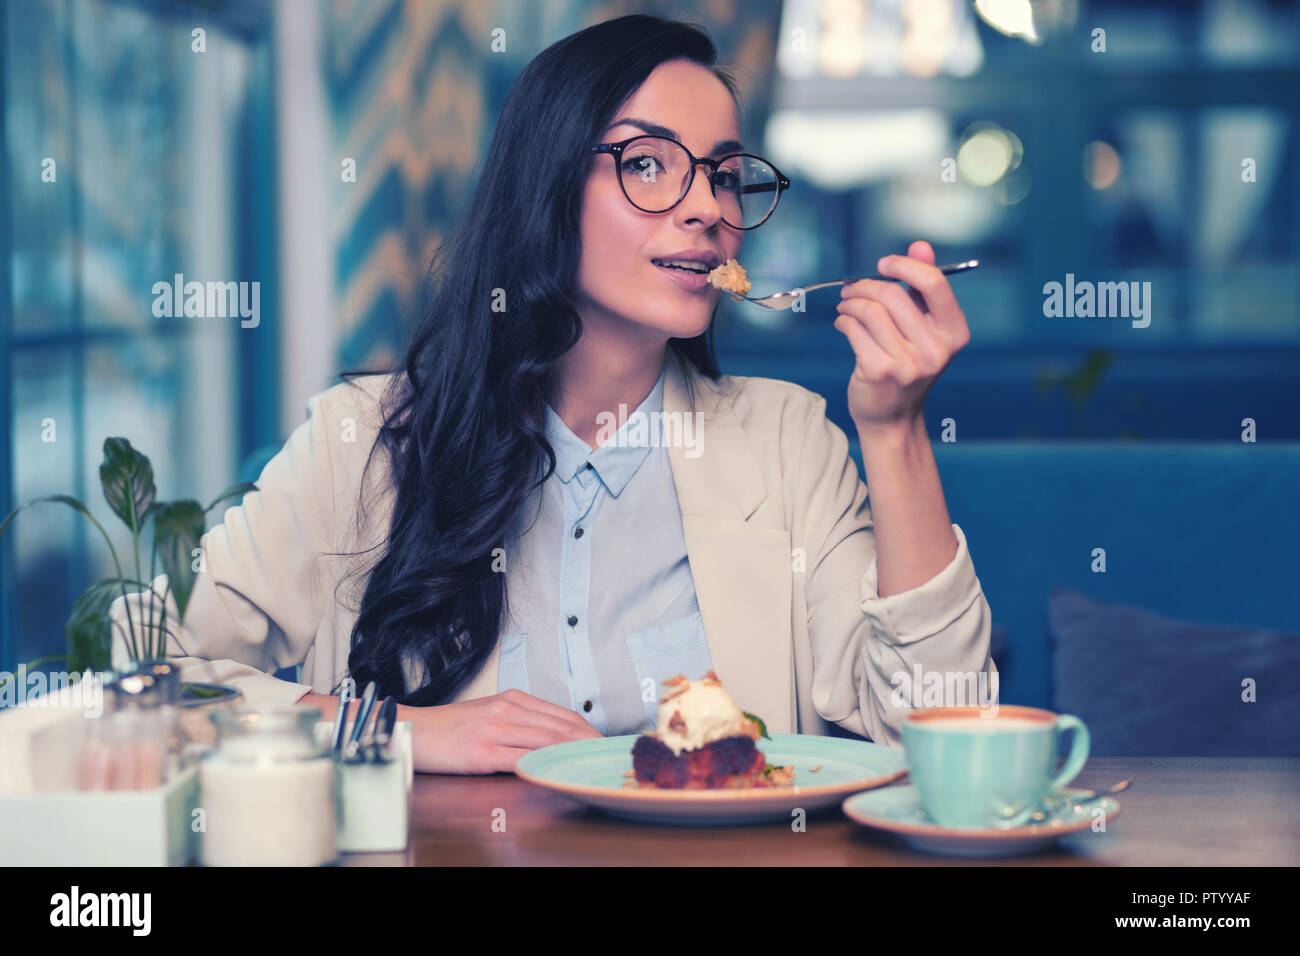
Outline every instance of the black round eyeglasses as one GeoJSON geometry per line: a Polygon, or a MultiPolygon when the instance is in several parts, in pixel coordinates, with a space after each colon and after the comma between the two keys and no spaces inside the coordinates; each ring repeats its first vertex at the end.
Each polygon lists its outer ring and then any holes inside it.
{"type": "Polygon", "coordinates": [[[719,202],[723,222],[739,231],[753,229],[765,222],[775,209],[782,192],[791,187],[791,181],[769,162],[756,155],[745,153],[730,154],[717,159],[696,157],[680,142],[660,136],[642,135],[619,142],[598,144],[592,147],[593,154],[613,154],[621,189],[632,206],[649,213],[662,213],[674,208],[687,194],[693,183],[697,165],[709,166],[709,182],[712,193],[719,202]]]}

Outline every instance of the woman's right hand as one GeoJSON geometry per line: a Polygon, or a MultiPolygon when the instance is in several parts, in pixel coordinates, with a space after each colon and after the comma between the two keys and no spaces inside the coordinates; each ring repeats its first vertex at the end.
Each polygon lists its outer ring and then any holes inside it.
{"type": "Polygon", "coordinates": [[[601,733],[577,713],[519,690],[513,689],[491,696],[431,707],[397,706],[397,719],[412,722],[414,769],[418,772],[467,774],[514,773],[517,759],[534,749],[568,741],[602,737],[601,733]]]}

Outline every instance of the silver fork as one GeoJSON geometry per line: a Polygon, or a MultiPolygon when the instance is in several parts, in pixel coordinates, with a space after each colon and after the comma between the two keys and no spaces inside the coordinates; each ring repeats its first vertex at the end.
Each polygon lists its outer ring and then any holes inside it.
{"type": "MultiPolygon", "coordinates": [[[[760,298],[753,298],[735,293],[728,293],[737,301],[743,300],[769,309],[782,310],[790,308],[802,294],[824,288],[846,284],[857,281],[861,278],[870,278],[884,281],[903,282],[904,280],[893,277],[885,277],[877,274],[865,277],[851,277],[820,282],[760,298]]],[[[946,276],[978,268],[979,260],[969,260],[965,262],[940,267],[940,271],[946,276]]]]}

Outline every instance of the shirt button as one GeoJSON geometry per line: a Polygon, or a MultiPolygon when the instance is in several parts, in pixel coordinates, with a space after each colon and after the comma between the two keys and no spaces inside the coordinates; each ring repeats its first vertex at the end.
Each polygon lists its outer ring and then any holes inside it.
{"type": "Polygon", "coordinates": [[[593,702],[590,700],[584,702],[583,706],[584,712],[590,712],[593,707],[593,702]]]}
{"type": "Polygon", "coordinates": [[[577,625],[578,621],[577,616],[571,615],[567,618],[567,622],[571,627],[577,625]]]}
{"type": "Polygon", "coordinates": [[[574,539],[583,537],[584,532],[583,528],[579,527],[574,530],[574,539]]]}

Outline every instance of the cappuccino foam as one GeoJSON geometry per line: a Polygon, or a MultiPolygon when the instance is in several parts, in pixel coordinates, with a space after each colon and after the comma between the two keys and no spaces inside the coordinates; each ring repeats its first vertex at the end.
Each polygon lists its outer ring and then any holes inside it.
{"type": "Polygon", "coordinates": [[[915,728],[967,733],[972,732],[1021,732],[1038,729],[1049,729],[1054,726],[1053,722],[1036,720],[1019,717],[987,717],[971,716],[919,721],[914,723],[915,728]]]}

